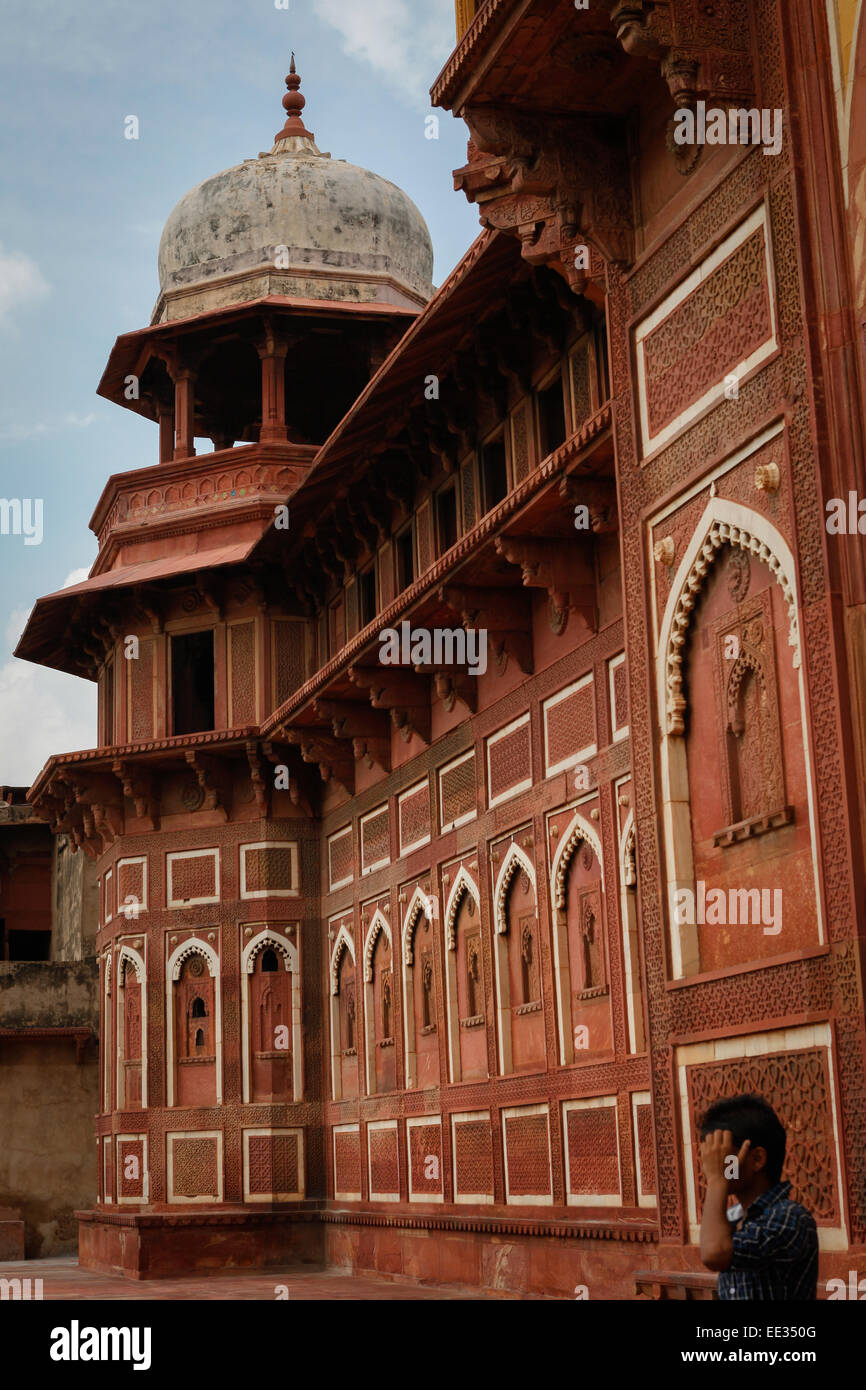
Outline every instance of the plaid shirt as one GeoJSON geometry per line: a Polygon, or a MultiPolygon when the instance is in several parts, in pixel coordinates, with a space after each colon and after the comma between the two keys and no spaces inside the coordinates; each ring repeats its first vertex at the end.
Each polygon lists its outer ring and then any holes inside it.
{"type": "Polygon", "coordinates": [[[815,1219],[802,1206],[789,1200],[790,1182],[780,1182],[759,1197],[749,1208],[740,1226],[733,1234],[733,1256],[729,1269],[719,1275],[718,1292],[720,1300],[814,1300],[817,1296],[818,1259],[818,1240],[815,1219]]]}

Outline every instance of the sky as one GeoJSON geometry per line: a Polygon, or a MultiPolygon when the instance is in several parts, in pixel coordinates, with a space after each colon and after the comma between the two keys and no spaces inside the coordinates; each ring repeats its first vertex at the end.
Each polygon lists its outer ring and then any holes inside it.
{"type": "Polygon", "coordinates": [[[441,283],[479,232],[477,213],[453,188],[451,171],[465,162],[467,133],[462,123],[442,111],[437,140],[425,138],[430,87],[456,42],[453,0],[152,0],[89,0],[79,7],[50,0],[2,0],[0,88],[0,499],[42,502],[42,543],[28,545],[23,534],[0,534],[0,785],[30,785],[50,755],[96,745],[96,686],[10,657],[36,598],[84,578],[97,554],[88,524],[108,476],[157,462],[157,427],[94,394],[117,335],[148,325],[157,295],[157,252],[162,228],[177,200],[205,178],[270,148],[285,119],[281,103],[293,48],[308,104],[303,116],[320,149],[381,174],[406,190],[430,226],[436,255],[435,284],[441,283]],[[137,117],[139,139],[125,139],[129,116],[137,117]]]}

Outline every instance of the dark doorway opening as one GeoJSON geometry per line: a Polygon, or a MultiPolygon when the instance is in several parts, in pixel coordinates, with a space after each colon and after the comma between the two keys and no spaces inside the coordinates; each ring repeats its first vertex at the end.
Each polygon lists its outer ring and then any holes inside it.
{"type": "Polygon", "coordinates": [[[215,721],[214,635],[212,630],[171,637],[173,732],[175,736],[213,730],[215,721]]]}

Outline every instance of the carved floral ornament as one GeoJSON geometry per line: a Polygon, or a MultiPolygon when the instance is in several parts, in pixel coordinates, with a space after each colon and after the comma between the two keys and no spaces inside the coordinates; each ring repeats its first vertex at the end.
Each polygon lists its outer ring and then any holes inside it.
{"type": "Polygon", "coordinates": [[[667,705],[667,731],[669,735],[681,737],[685,734],[685,713],[687,704],[683,691],[683,661],[693,612],[706,579],[722,548],[727,545],[751,554],[768,567],[780,585],[787,607],[789,619],[789,645],[794,651],[794,669],[799,671],[801,662],[800,640],[795,592],[781,562],[765,543],[744,529],[726,522],[713,524],[685,581],[678,601],[671,628],[666,663],[667,705]]]}
{"type": "Polygon", "coordinates": [[[467,871],[464,865],[461,865],[456,876],[448,901],[445,917],[445,937],[448,950],[456,950],[456,918],[464,894],[468,894],[480,912],[480,896],[477,886],[467,871]]]}

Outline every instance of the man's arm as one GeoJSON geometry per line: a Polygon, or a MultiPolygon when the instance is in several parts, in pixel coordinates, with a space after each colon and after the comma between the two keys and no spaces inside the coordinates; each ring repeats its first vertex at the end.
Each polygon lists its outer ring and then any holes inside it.
{"type": "MultiPolygon", "coordinates": [[[[715,1131],[705,1137],[701,1145],[701,1157],[707,1184],[701,1223],[701,1258],[704,1265],[713,1272],[724,1272],[730,1267],[734,1251],[732,1226],[727,1217],[729,1185],[725,1172],[726,1160],[733,1153],[734,1143],[731,1131],[715,1131]]],[[[738,1162],[742,1161],[750,1145],[747,1140],[739,1151],[738,1162]]]]}

